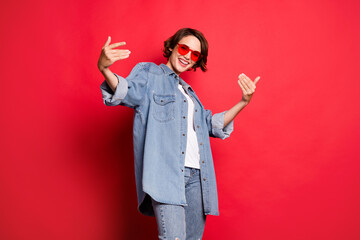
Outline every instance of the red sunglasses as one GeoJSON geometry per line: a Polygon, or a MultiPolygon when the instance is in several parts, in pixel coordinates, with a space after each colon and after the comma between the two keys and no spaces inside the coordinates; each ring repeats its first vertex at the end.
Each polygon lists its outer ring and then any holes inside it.
{"type": "Polygon", "coordinates": [[[178,44],[178,50],[179,54],[184,55],[186,55],[190,50],[191,52],[191,59],[195,62],[202,56],[200,52],[198,51],[191,50],[188,46],[184,44],[179,44],[178,42],[177,46],[178,44]]]}

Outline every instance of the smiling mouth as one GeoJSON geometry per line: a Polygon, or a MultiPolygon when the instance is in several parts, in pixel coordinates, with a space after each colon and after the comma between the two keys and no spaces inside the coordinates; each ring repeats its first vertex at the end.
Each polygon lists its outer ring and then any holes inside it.
{"type": "Polygon", "coordinates": [[[181,66],[186,67],[189,63],[189,62],[183,59],[179,58],[179,61],[181,66]]]}

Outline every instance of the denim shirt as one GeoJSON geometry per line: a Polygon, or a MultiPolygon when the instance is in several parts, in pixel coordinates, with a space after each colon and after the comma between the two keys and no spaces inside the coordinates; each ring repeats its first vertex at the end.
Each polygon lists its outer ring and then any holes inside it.
{"type": "Polygon", "coordinates": [[[184,166],[187,136],[187,127],[193,127],[196,131],[199,147],[202,194],[205,214],[219,215],[216,181],[209,136],[224,139],[228,137],[233,130],[233,121],[224,127],[224,112],[212,115],[211,110],[205,110],[192,88],[186,83],[165,64],[157,65],[153,63],[138,63],[133,69],[127,79],[115,74],[119,81],[114,93],[104,80],[100,87],[105,105],[110,106],[123,105],[134,109],[133,136],[135,175],[139,211],[145,215],[154,216],[150,196],[157,202],[186,206],[184,179],[184,166]],[[195,106],[193,126],[187,126],[188,108],[187,100],[178,88],[179,82],[194,102],[195,106]]]}

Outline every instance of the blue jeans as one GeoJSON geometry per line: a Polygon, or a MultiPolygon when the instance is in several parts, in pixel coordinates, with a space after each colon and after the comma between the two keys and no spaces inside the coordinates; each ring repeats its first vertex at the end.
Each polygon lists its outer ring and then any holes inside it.
{"type": "Polygon", "coordinates": [[[175,205],[159,203],[154,200],[152,202],[153,207],[157,223],[159,235],[159,239],[162,240],[168,239],[173,240],[177,239],[180,240],[197,240],[202,238],[205,225],[206,217],[203,210],[202,196],[201,189],[200,170],[191,168],[185,167],[185,190],[187,206],[175,205]]]}

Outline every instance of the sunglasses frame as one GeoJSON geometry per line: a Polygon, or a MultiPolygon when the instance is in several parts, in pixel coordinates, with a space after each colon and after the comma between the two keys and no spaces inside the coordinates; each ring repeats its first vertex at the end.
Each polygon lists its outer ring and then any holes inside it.
{"type": "Polygon", "coordinates": [[[181,44],[180,43],[176,44],[178,45],[178,50],[179,54],[183,55],[184,55],[188,54],[189,50],[191,53],[191,59],[195,62],[197,62],[202,56],[202,54],[198,51],[193,50],[185,44],[181,44]],[[187,50],[181,49],[183,50],[180,50],[180,47],[186,47],[188,49],[187,52],[184,54],[183,54],[179,51],[186,51],[187,50]],[[197,58],[194,54],[194,53],[198,53],[199,55],[197,58]]]}

